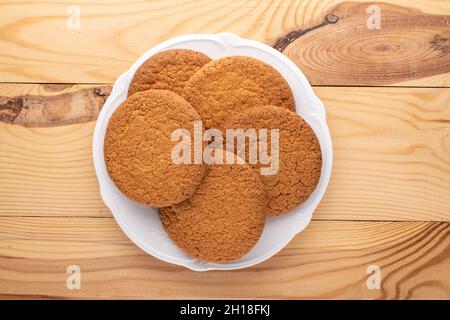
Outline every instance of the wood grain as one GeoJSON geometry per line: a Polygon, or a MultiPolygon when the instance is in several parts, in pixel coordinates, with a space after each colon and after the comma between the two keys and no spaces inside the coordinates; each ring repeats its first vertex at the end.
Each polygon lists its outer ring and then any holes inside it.
{"type": "Polygon", "coordinates": [[[94,87],[90,86],[76,85],[52,84],[34,85],[6,84],[1,87],[9,96],[0,96],[0,122],[4,122],[22,125],[29,127],[44,127],[88,122],[97,119],[98,114],[110,93],[111,89],[111,85],[98,86],[94,87]],[[21,91],[26,91],[26,95],[22,92],[15,94],[21,87],[21,91]]]}
{"type": "MultiPolygon", "coordinates": [[[[326,194],[314,216],[315,219],[450,221],[450,119],[450,89],[386,88],[342,88],[320,87],[315,90],[327,107],[328,121],[333,139],[335,156],[332,178],[326,194]]],[[[83,123],[53,127],[30,128],[0,122],[0,216],[110,216],[109,212],[100,199],[91,157],[91,144],[94,122],[83,123]]],[[[6,99],[8,95],[48,94],[48,90],[36,85],[6,85],[0,85],[0,96],[6,99]]],[[[88,100],[81,99],[78,104],[72,104],[71,114],[90,108],[84,105],[88,100]]],[[[62,92],[72,94],[81,88],[65,88],[62,92]]],[[[55,99],[45,103],[47,109],[52,110],[55,99]]],[[[85,87],[81,90],[93,91],[95,87],[85,87]]],[[[59,118],[68,119],[62,112],[59,118]]],[[[59,91],[55,88],[53,92],[57,97],[59,91]]],[[[50,125],[58,122],[54,118],[50,125]]]]}
{"type": "Polygon", "coordinates": [[[323,22],[319,20],[313,30],[308,29],[294,31],[285,36],[278,39],[274,46],[284,53],[299,66],[306,75],[311,83],[325,85],[385,85],[394,84],[408,80],[420,79],[445,73],[450,78],[450,16],[425,14],[418,11],[399,6],[380,3],[374,3],[380,14],[380,22],[379,29],[369,29],[368,24],[368,4],[362,3],[344,2],[331,9],[323,22]]]}
{"type": "Polygon", "coordinates": [[[450,227],[448,223],[418,222],[335,222],[315,221],[284,249],[271,259],[256,266],[239,271],[198,273],[160,261],[146,254],[132,244],[122,233],[113,218],[31,218],[1,217],[0,225],[0,298],[49,298],[58,297],[99,298],[103,297],[124,298],[331,298],[375,299],[379,298],[412,299],[427,298],[450,299],[450,227]],[[81,267],[81,290],[66,290],[66,267],[75,264],[81,267]],[[366,284],[368,278],[367,267],[375,264],[381,268],[381,290],[368,290],[366,284]]]}
{"type": "Polygon", "coordinates": [[[138,56],[161,41],[182,34],[230,32],[271,45],[290,31],[314,27],[332,10],[340,17],[338,22],[306,34],[286,49],[285,53],[300,65],[313,84],[336,84],[369,85],[390,84],[401,85],[415,81],[415,85],[426,86],[448,86],[449,80],[448,26],[450,14],[450,5],[448,1],[428,0],[395,0],[384,1],[395,5],[379,4],[382,10],[383,28],[369,33],[364,27],[369,15],[364,9],[375,2],[364,1],[364,5],[340,0],[308,0],[300,1],[278,0],[234,0],[225,2],[204,0],[138,1],[117,0],[112,3],[98,0],[94,1],[77,1],[81,14],[81,30],[66,28],[68,19],[67,8],[73,2],[49,1],[13,1],[0,4],[2,12],[0,23],[0,82],[111,83],[135,61],[138,56]]]}
{"type": "Polygon", "coordinates": [[[450,221],[450,89],[389,88],[331,88],[323,87],[314,89],[327,108],[327,119],[333,141],[334,159],[333,171],[330,184],[326,194],[317,211],[316,217],[324,219],[337,219],[344,216],[348,219],[401,220],[435,220],[450,221]]]}
{"type": "Polygon", "coordinates": [[[59,1],[22,0],[1,2],[0,37],[0,298],[255,298],[450,299],[450,92],[450,2],[438,0],[385,0],[381,2],[330,0],[247,0],[215,1],[203,0],[107,1],[103,0],[59,1]],[[274,46],[294,61],[304,72],[325,105],[334,146],[333,174],[325,197],[315,212],[312,223],[284,249],[264,263],[239,271],[198,273],[160,261],[141,251],[124,235],[101,199],[92,163],[92,135],[96,119],[114,81],[144,52],[158,43],[179,34],[230,32],[274,46]],[[82,274],[81,290],[67,290],[66,285],[66,267],[79,264],[82,274]],[[369,5],[377,5],[381,11],[381,30],[369,30],[366,25],[369,5]],[[369,290],[367,268],[372,265],[381,267],[381,290],[369,290]],[[81,11],[81,29],[67,28],[69,5],[77,5],[81,11]]]}

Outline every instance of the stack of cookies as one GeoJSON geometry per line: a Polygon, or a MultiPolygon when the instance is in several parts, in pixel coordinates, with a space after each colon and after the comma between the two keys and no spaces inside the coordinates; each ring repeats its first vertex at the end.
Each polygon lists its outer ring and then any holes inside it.
{"type": "Polygon", "coordinates": [[[295,102],[291,89],[283,77],[272,67],[252,57],[231,56],[213,60],[201,53],[185,49],[175,49],[161,52],[151,57],[136,71],[129,88],[128,97],[113,114],[109,122],[104,143],[105,162],[109,175],[121,192],[134,201],[158,208],[161,222],[168,235],[182,250],[195,259],[208,262],[225,263],[238,259],[246,253],[258,242],[267,218],[287,213],[305,201],[315,189],[320,178],[322,158],[319,142],[312,129],[295,111],[295,102]],[[237,148],[237,140],[219,140],[221,133],[227,137],[228,130],[259,133],[241,149],[237,148]],[[263,155],[276,147],[275,170],[262,175],[269,162],[263,160],[263,155]],[[214,155],[215,162],[206,162],[202,158],[206,153],[214,155]],[[183,153],[183,161],[174,161],[174,154],[183,153]],[[259,150],[257,159],[252,158],[251,150],[259,150]],[[184,148],[179,148],[182,141],[184,148]]]}

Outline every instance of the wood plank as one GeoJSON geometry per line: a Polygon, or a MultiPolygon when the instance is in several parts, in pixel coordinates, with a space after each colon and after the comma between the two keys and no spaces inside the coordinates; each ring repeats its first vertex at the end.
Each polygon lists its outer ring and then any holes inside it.
{"type": "Polygon", "coordinates": [[[294,61],[307,76],[310,82],[314,84],[339,85],[386,85],[415,80],[420,83],[419,79],[447,74],[446,79],[450,78],[450,30],[448,26],[450,22],[450,16],[440,15],[429,15],[400,6],[385,4],[376,4],[374,9],[369,9],[366,3],[359,3],[345,2],[333,8],[322,23],[323,27],[305,34],[297,31],[292,32],[288,38],[291,43],[283,52],[294,61]],[[379,24],[373,28],[368,28],[368,10],[374,14],[378,9],[379,17],[379,24]]]}
{"type": "Polygon", "coordinates": [[[100,85],[96,86],[88,85],[42,84],[0,84],[1,90],[3,94],[0,98],[0,122],[12,123],[30,127],[37,127],[58,126],[67,124],[80,123],[96,120],[99,113],[110,93],[112,88],[111,85],[100,85]]]}
{"type": "Polygon", "coordinates": [[[316,218],[329,219],[339,219],[343,216],[347,219],[402,220],[450,220],[450,89],[387,88],[315,88],[314,89],[327,107],[327,121],[329,125],[333,142],[334,158],[334,165],[330,184],[326,194],[317,211],[316,218]]]}
{"type": "MultiPolygon", "coordinates": [[[[450,115],[450,89],[386,88],[341,88],[321,87],[314,89],[327,107],[328,121],[333,139],[335,156],[332,177],[327,193],[314,215],[314,219],[347,220],[395,220],[450,221],[450,115]]],[[[68,114],[50,111],[59,106],[58,89],[65,95],[79,96],[78,91],[91,92],[98,87],[52,87],[52,91],[40,85],[12,85],[2,84],[0,88],[0,99],[7,100],[6,95],[20,95],[28,98],[32,95],[39,95],[48,114],[56,114],[60,116],[39,124],[55,127],[24,127],[37,122],[32,116],[24,117],[19,126],[0,122],[0,216],[110,216],[109,212],[101,200],[91,158],[91,143],[94,126],[94,121],[62,126],[73,114],[83,114],[82,110],[92,110],[97,102],[91,99],[77,100],[80,104],[72,103],[68,114]],[[52,100],[42,99],[51,94],[52,100]],[[86,107],[85,102],[93,103],[86,107]]],[[[87,121],[89,117],[81,117],[77,120],[87,121]]]]}
{"type": "Polygon", "coordinates": [[[448,86],[450,75],[449,31],[450,5],[447,1],[430,0],[408,1],[388,0],[381,3],[366,1],[362,4],[337,0],[310,0],[300,1],[278,0],[213,2],[208,0],[134,1],[117,0],[107,5],[101,0],[91,1],[76,1],[80,12],[81,29],[73,28],[76,15],[71,2],[51,1],[13,1],[0,4],[2,12],[0,24],[0,78],[0,82],[99,83],[111,83],[135,61],[137,57],[157,43],[175,36],[192,33],[206,33],[231,32],[272,45],[284,39],[292,32],[302,35],[283,51],[301,67],[313,84],[354,85],[410,85],[411,81],[417,86],[448,86]],[[370,13],[366,12],[370,5],[378,5],[381,11],[381,30],[369,30],[366,23],[370,13]],[[320,26],[329,13],[335,16],[334,23],[320,26]]]}
{"type": "Polygon", "coordinates": [[[0,225],[0,298],[44,297],[49,298],[227,298],[295,298],[410,299],[429,298],[450,299],[450,227],[448,223],[430,222],[355,222],[315,221],[276,256],[256,266],[244,270],[227,272],[195,272],[157,260],[141,251],[124,236],[112,218],[21,218],[1,217],[0,225]],[[78,265],[81,269],[81,290],[66,290],[66,268],[70,265],[78,265]],[[368,277],[367,268],[372,265],[378,266],[381,271],[381,290],[369,290],[366,285],[368,277]]]}

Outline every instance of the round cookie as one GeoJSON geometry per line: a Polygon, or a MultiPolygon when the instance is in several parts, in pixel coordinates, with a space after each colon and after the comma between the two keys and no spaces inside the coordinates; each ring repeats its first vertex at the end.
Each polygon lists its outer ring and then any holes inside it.
{"type": "Polygon", "coordinates": [[[203,120],[205,128],[220,128],[226,118],[253,107],[264,105],[274,105],[295,111],[295,102],[291,89],[279,72],[267,64],[254,58],[239,56],[229,56],[210,62],[194,74],[186,84],[182,96],[196,108],[203,120]]]}
{"type": "Polygon", "coordinates": [[[134,76],[129,87],[128,96],[138,92],[150,89],[167,89],[179,94],[182,92],[185,84],[195,72],[212,59],[202,53],[186,49],[173,49],[160,52],[151,57],[139,67],[134,76]]]}
{"type": "Polygon", "coordinates": [[[167,206],[181,202],[193,194],[204,176],[205,168],[204,164],[177,164],[172,161],[172,148],[179,142],[171,140],[171,135],[174,130],[184,128],[193,135],[194,121],[201,119],[195,109],[181,97],[170,91],[164,90],[149,90],[142,92],[138,92],[123,102],[115,111],[109,121],[104,142],[104,154],[107,171],[118,188],[129,198],[142,204],[158,207],[167,206]]]}
{"type": "MultiPolygon", "coordinates": [[[[273,129],[279,129],[278,149],[279,153],[279,160],[278,167],[273,159],[274,169],[267,175],[260,175],[262,181],[265,186],[266,194],[269,201],[268,206],[268,216],[274,216],[289,212],[307,199],[315,189],[320,179],[322,159],[320,144],[313,130],[302,118],[295,113],[288,110],[273,106],[264,106],[250,109],[227,120],[223,127],[229,129],[241,129],[245,131],[252,128],[258,133],[262,129],[267,129],[267,154],[276,157],[276,149],[272,150],[271,138],[274,133],[273,129]]],[[[258,162],[253,166],[261,172],[261,168],[270,167],[260,163],[260,155],[258,154],[258,162]]],[[[227,141],[227,151],[237,151],[236,145],[233,150],[233,142],[227,141]]],[[[249,147],[247,147],[245,155],[241,155],[242,158],[246,157],[247,163],[250,161],[248,155],[249,147]]],[[[257,146],[261,146],[260,140],[257,146]]]]}
{"type": "Polygon", "coordinates": [[[193,196],[180,204],[159,209],[160,218],[164,228],[172,240],[189,255],[198,260],[217,263],[225,263],[238,259],[247,253],[257,242],[262,232],[265,222],[266,199],[258,173],[249,164],[213,164],[208,166],[206,176],[193,196]]]}

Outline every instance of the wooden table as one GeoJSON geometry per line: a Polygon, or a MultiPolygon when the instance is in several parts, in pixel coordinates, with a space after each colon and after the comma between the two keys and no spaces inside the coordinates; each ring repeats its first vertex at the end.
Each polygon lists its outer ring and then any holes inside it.
{"type": "Polygon", "coordinates": [[[450,298],[450,1],[403,0],[382,2],[302,1],[218,1],[202,0],[180,1],[25,1],[0,2],[0,298],[344,298],[369,299],[450,298]],[[216,33],[226,31],[273,45],[298,64],[313,85],[315,91],[325,104],[335,152],[333,172],[329,188],[309,227],[273,258],[256,266],[240,271],[198,273],[157,260],[138,249],[122,232],[100,198],[91,155],[92,134],[96,118],[116,78],[141,54],[154,45],[173,36],[191,33],[216,33]],[[81,270],[81,289],[69,290],[66,285],[68,265],[78,265],[81,270]],[[380,272],[381,288],[369,286],[378,267],[380,272]]]}

